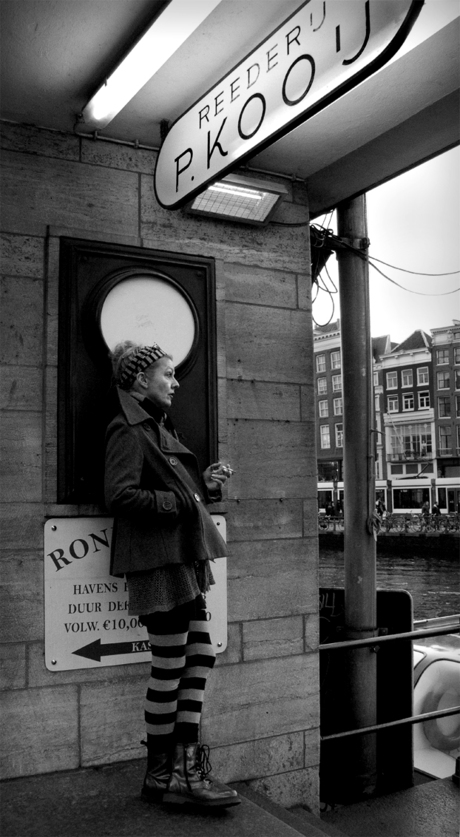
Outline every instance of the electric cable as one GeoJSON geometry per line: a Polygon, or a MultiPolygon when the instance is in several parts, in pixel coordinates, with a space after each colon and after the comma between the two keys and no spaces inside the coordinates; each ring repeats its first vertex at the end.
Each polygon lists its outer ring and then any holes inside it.
{"type": "MultiPolygon", "coordinates": [[[[386,279],[393,284],[402,289],[408,292],[416,295],[431,296],[439,296],[450,295],[459,292],[460,287],[448,292],[434,293],[427,293],[413,290],[403,286],[387,275],[374,264],[372,262],[372,257],[370,257],[351,245],[341,241],[342,245],[349,249],[365,261],[386,279]]],[[[418,275],[448,275],[446,274],[415,274],[418,275]]]]}

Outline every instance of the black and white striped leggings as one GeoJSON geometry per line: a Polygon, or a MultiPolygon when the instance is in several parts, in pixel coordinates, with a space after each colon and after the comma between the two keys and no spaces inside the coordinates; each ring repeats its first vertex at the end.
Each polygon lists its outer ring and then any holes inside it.
{"type": "Polygon", "coordinates": [[[168,752],[175,742],[194,743],[199,741],[199,728],[206,680],[215,662],[215,656],[207,626],[205,603],[200,595],[195,601],[177,607],[170,611],[151,614],[141,617],[141,621],[147,628],[152,654],[152,665],[145,705],[145,718],[149,751],[168,752]]]}

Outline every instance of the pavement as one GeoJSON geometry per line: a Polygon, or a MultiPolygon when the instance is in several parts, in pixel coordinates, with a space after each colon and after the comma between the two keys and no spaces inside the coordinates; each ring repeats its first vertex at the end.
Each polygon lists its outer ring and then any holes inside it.
{"type": "Polygon", "coordinates": [[[320,820],[302,809],[301,815],[294,815],[248,788],[242,783],[233,785],[242,795],[241,805],[219,811],[177,806],[145,803],[139,795],[145,771],[145,761],[136,760],[102,767],[7,780],[0,784],[1,808],[1,837],[107,837],[217,837],[324,837],[328,835],[339,837],[341,833],[333,826],[323,828],[320,820]]]}
{"type": "Polygon", "coordinates": [[[100,767],[7,780],[0,784],[1,810],[0,832],[3,837],[139,837],[300,837],[436,837],[458,837],[459,789],[452,779],[436,780],[396,793],[333,809],[318,818],[302,807],[287,811],[242,783],[232,785],[240,794],[242,801],[240,805],[222,811],[145,803],[140,796],[145,767],[143,759],[100,767]]]}

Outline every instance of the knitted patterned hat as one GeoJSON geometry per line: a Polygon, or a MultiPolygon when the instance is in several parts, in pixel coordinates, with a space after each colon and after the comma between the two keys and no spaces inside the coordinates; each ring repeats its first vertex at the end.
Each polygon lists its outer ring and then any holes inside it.
{"type": "Polygon", "coordinates": [[[119,385],[124,389],[128,388],[134,381],[138,373],[147,369],[153,363],[163,357],[168,356],[155,342],[149,346],[142,346],[134,347],[125,358],[121,358],[119,368],[118,381],[119,385]]]}

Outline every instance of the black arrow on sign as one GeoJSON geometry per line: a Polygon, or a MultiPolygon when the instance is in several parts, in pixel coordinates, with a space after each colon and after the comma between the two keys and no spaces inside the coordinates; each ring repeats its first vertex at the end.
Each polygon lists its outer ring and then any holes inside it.
{"type": "Polygon", "coordinates": [[[102,657],[124,654],[141,653],[150,650],[150,643],[146,640],[123,642],[109,644],[103,645],[100,639],[99,639],[71,653],[91,660],[100,662],[102,657]]]}

